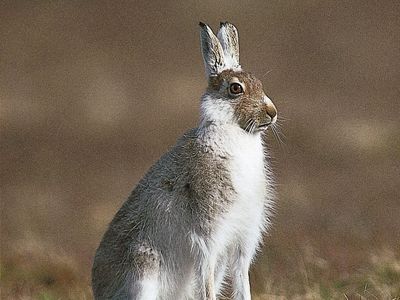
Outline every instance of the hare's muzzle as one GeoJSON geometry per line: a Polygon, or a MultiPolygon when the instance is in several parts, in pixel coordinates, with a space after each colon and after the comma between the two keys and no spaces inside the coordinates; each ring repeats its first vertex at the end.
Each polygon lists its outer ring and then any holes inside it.
{"type": "Polygon", "coordinates": [[[277,118],[277,110],[275,106],[271,100],[266,96],[264,96],[263,102],[264,102],[263,106],[264,114],[264,121],[263,119],[259,127],[266,127],[276,122],[277,118]]]}

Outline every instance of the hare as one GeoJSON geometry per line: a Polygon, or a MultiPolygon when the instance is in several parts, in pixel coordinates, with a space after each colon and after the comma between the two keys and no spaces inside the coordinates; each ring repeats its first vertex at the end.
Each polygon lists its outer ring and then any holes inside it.
{"type": "Polygon", "coordinates": [[[277,120],[277,109],[264,92],[260,81],[251,74],[243,71],[239,63],[239,45],[237,28],[230,23],[221,23],[217,37],[207,24],[200,23],[201,47],[209,86],[201,99],[201,117],[198,127],[186,132],[172,149],[161,157],[141,180],[111,222],[96,252],[92,272],[92,285],[95,299],[130,299],[151,300],[200,299],[214,300],[222,293],[224,281],[229,280],[234,299],[251,299],[249,279],[249,267],[261,242],[263,232],[267,229],[274,197],[273,185],[262,139],[263,132],[277,120]]]}

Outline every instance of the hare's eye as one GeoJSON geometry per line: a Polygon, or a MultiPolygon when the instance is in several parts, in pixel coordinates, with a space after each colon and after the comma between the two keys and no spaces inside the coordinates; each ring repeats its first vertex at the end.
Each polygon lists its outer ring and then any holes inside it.
{"type": "Polygon", "coordinates": [[[234,95],[237,95],[243,93],[243,88],[241,84],[234,82],[236,83],[231,83],[229,88],[229,92],[234,95]]]}

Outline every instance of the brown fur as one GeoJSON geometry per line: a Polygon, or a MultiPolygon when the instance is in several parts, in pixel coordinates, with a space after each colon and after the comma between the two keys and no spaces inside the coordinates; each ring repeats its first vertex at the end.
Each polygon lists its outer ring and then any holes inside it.
{"type": "Polygon", "coordinates": [[[270,122],[272,118],[276,115],[276,109],[272,104],[268,104],[263,101],[265,95],[261,81],[256,78],[255,76],[250,73],[242,71],[225,70],[215,76],[211,76],[209,79],[208,91],[215,94],[216,93],[222,95],[224,97],[232,99],[232,104],[234,105],[235,115],[240,126],[244,129],[249,128],[252,121],[254,121],[256,127],[270,122]],[[230,82],[234,79],[237,80],[242,84],[244,90],[243,94],[236,97],[230,96],[228,91],[230,82]]]}

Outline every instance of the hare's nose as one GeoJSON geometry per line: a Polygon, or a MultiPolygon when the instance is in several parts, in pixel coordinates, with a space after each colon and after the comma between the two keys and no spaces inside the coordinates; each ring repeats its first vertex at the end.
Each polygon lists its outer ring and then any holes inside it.
{"type": "Polygon", "coordinates": [[[275,106],[271,100],[265,94],[263,100],[265,104],[265,110],[269,117],[270,117],[271,121],[271,123],[275,123],[277,118],[277,110],[275,106]]]}
{"type": "Polygon", "coordinates": [[[267,105],[266,109],[267,113],[271,118],[272,119],[274,119],[276,117],[277,113],[276,108],[272,105],[267,105]]]}

